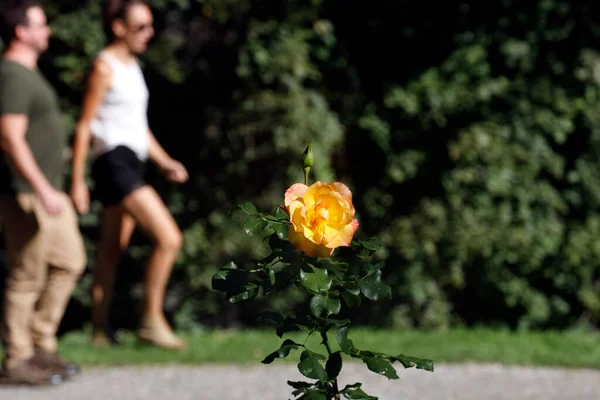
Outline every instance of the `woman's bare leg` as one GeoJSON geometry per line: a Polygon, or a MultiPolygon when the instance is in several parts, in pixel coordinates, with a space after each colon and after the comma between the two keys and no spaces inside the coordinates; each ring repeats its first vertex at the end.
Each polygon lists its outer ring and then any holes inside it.
{"type": "Polygon", "coordinates": [[[154,248],[149,260],[145,280],[145,295],[143,319],[140,337],[163,347],[170,348],[181,348],[186,345],[175,336],[168,325],[163,313],[163,305],[166,287],[177,255],[183,243],[183,236],[174,219],[160,197],[152,187],[145,186],[134,191],[125,198],[122,204],[127,213],[134,217],[137,225],[154,241],[154,248]]]}
{"type": "Polygon", "coordinates": [[[92,285],[92,319],[94,334],[93,343],[99,345],[107,345],[109,341],[105,334],[108,323],[108,318],[113,292],[113,288],[117,266],[122,255],[127,248],[135,226],[135,220],[130,216],[124,213],[123,207],[119,205],[104,208],[102,219],[100,242],[98,248],[98,254],[94,271],[94,277],[92,285]]]}

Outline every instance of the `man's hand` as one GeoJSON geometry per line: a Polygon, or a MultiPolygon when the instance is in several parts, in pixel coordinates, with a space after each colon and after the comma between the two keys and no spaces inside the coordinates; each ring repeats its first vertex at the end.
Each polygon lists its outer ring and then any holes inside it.
{"type": "Polygon", "coordinates": [[[167,179],[173,182],[182,183],[188,181],[188,173],[186,169],[183,164],[176,160],[171,159],[167,162],[161,167],[163,173],[167,179]]]}
{"type": "Polygon", "coordinates": [[[50,215],[56,215],[61,213],[64,209],[65,205],[64,198],[61,193],[52,187],[38,193],[38,195],[46,211],[50,215]]]}
{"type": "Polygon", "coordinates": [[[73,184],[70,195],[77,212],[81,214],[85,214],[89,211],[90,197],[88,188],[85,182],[81,181],[73,184]]]}

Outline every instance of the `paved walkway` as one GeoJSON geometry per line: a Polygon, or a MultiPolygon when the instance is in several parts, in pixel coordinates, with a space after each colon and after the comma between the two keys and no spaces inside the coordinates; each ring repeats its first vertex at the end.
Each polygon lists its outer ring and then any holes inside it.
{"type": "MultiPolygon", "coordinates": [[[[194,367],[178,366],[143,367],[130,367],[103,369],[85,369],[84,374],[77,380],[55,388],[39,389],[15,388],[0,388],[0,400],[214,400],[279,400],[292,399],[292,389],[286,383],[288,379],[303,380],[294,364],[275,364],[243,367],[206,365],[194,367]]],[[[508,367],[497,365],[438,365],[434,373],[418,370],[397,368],[401,380],[390,381],[369,371],[363,364],[345,364],[341,374],[341,384],[361,381],[366,392],[383,400],[579,400],[600,400],[600,371],[518,367],[508,367]]]]}

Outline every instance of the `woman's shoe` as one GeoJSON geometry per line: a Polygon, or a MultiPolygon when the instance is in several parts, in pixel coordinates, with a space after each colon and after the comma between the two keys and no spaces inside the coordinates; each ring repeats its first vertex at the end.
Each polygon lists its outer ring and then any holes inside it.
{"type": "Polygon", "coordinates": [[[143,318],[142,325],[138,331],[138,338],[141,343],[154,345],[165,349],[174,350],[178,350],[186,348],[187,344],[175,335],[166,321],[162,321],[157,318],[143,318]]]}

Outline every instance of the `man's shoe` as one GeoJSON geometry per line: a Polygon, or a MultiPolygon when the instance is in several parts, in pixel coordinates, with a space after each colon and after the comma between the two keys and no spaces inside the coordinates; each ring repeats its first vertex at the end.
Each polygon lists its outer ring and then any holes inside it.
{"type": "Polygon", "coordinates": [[[48,368],[45,368],[39,365],[32,358],[22,362],[22,363],[15,367],[10,369],[3,369],[2,373],[0,376],[0,384],[15,385],[51,386],[61,384],[64,380],[62,375],[48,368]]]}
{"type": "Polygon", "coordinates": [[[77,364],[65,361],[60,358],[57,353],[48,352],[41,349],[36,349],[35,354],[32,361],[43,368],[47,368],[67,379],[73,378],[81,372],[81,368],[77,364]]]}

